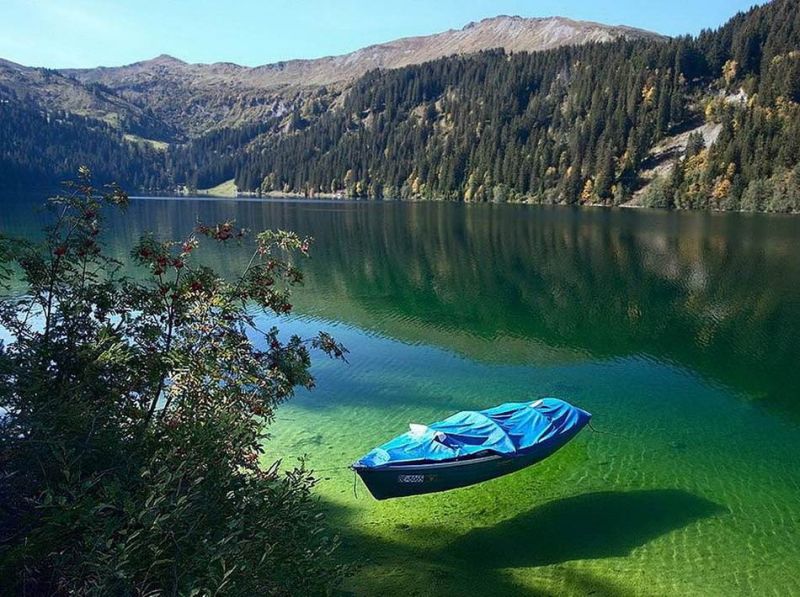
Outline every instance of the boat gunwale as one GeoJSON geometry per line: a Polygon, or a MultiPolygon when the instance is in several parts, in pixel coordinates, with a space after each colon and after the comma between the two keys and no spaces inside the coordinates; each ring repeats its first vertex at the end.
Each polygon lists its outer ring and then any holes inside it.
{"type": "Polygon", "coordinates": [[[455,459],[451,459],[438,462],[414,462],[390,464],[386,466],[376,467],[371,467],[360,465],[355,463],[350,467],[357,472],[366,471],[385,471],[414,469],[430,469],[470,465],[499,460],[508,460],[525,455],[511,456],[506,456],[495,454],[473,458],[467,458],[459,460],[455,459]]]}

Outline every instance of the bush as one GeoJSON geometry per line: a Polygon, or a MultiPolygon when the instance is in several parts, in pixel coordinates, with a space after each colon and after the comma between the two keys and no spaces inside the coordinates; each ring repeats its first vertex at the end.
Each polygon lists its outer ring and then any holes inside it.
{"type": "Polygon", "coordinates": [[[791,170],[781,175],[773,177],[774,183],[774,192],[771,198],[767,203],[767,211],[782,213],[795,213],[800,212],[800,165],[797,165],[791,170]]]}
{"type": "Polygon", "coordinates": [[[642,195],[641,202],[644,207],[655,208],[666,208],[675,207],[674,199],[675,191],[669,180],[661,176],[657,176],[644,191],[642,195]]]}
{"type": "Polygon", "coordinates": [[[768,179],[758,179],[751,182],[746,188],[742,196],[741,209],[745,211],[764,211],[778,213],[800,213],[800,166],[795,166],[792,170],[780,172],[768,179]]]}
{"type": "Polygon", "coordinates": [[[104,255],[100,238],[102,210],[107,206],[125,207],[128,196],[115,187],[99,198],[84,168],[68,196],[50,200],[55,223],[47,229],[43,245],[5,239],[0,242],[0,273],[7,283],[12,274],[21,278],[27,287],[24,294],[7,292],[0,304],[0,322],[11,337],[0,349],[0,462],[0,592],[7,594],[87,594],[91,595],[226,594],[270,595],[323,593],[338,582],[344,571],[332,559],[338,540],[330,536],[312,492],[315,480],[301,467],[281,473],[276,465],[262,468],[263,426],[272,420],[275,407],[301,386],[311,387],[310,350],[317,349],[344,359],[345,349],[324,332],[309,341],[294,337],[281,341],[277,329],[259,330],[253,310],[280,314],[290,312],[289,291],[303,278],[290,259],[308,251],[308,241],[288,232],[267,232],[256,235],[251,263],[233,282],[194,262],[194,254],[202,238],[218,243],[253,242],[230,222],[202,227],[181,242],[165,242],[146,236],[132,249],[132,258],[147,274],[136,280],[121,275],[121,264],[104,255]]]}
{"type": "Polygon", "coordinates": [[[756,179],[749,183],[742,195],[741,204],[741,210],[746,211],[758,212],[764,211],[767,204],[771,201],[775,191],[774,186],[770,180],[756,179]]]}

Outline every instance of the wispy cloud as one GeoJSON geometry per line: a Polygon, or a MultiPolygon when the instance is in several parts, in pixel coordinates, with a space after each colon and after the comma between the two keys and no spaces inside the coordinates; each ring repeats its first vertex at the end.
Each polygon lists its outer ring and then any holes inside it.
{"type": "Polygon", "coordinates": [[[2,11],[7,15],[6,24],[0,24],[0,55],[19,60],[31,65],[66,66],[86,66],[92,64],[101,64],[107,57],[97,51],[96,47],[107,48],[111,54],[123,40],[136,34],[136,27],[126,15],[124,10],[110,2],[99,2],[92,0],[4,0],[2,11]]]}
{"type": "Polygon", "coordinates": [[[125,29],[119,19],[109,14],[109,8],[114,6],[114,2],[101,2],[82,0],[30,0],[25,4],[35,11],[37,18],[54,26],[60,27],[77,35],[97,35],[110,38],[116,35],[125,33],[125,29]]]}

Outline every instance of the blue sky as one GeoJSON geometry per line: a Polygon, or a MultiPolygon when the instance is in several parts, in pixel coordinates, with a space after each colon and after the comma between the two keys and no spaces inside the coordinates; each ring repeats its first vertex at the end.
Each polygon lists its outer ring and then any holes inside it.
{"type": "Polygon", "coordinates": [[[368,45],[406,36],[427,34],[460,27],[473,20],[504,14],[531,16],[559,15],[611,24],[626,24],[672,35],[695,32],[720,25],[735,13],[751,6],[759,0],[395,0],[388,2],[370,0],[0,0],[0,57],[31,66],[78,67],[125,64],[167,53],[190,62],[228,61],[252,66],[294,58],[307,58],[345,53],[368,45]]]}

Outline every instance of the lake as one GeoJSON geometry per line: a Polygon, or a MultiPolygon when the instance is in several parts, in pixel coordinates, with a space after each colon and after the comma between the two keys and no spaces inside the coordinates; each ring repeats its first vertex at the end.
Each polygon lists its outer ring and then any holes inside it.
{"type": "MultiPolygon", "coordinates": [[[[344,588],[358,595],[545,595],[733,595],[800,594],[800,217],[431,203],[135,199],[126,214],[111,218],[108,242],[116,255],[125,257],[134,239],[147,230],[167,238],[184,236],[197,223],[233,219],[250,229],[285,228],[316,238],[311,259],[303,263],[307,283],[295,293],[296,312],[279,324],[293,333],[329,330],[350,349],[349,364],[317,358],[314,366],[318,387],[280,408],[265,458],[290,464],[303,455],[321,477],[317,490],[345,544],[341,553],[361,566],[344,588]],[[409,422],[427,423],[464,409],[475,409],[547,395],[563,398],[593,413],[597,434],[587,429],[549,460],[511,476],[447,493],[377,503],[345,467],[373,447],[406,430],[409,422]]],[[[43,219],[26,202],[7,202],[0,215],[0,230],[30,236],[43,219]]],[[[245,265],[245,249],[205,251],[205,259],[232,273],[245,265]]]]}

